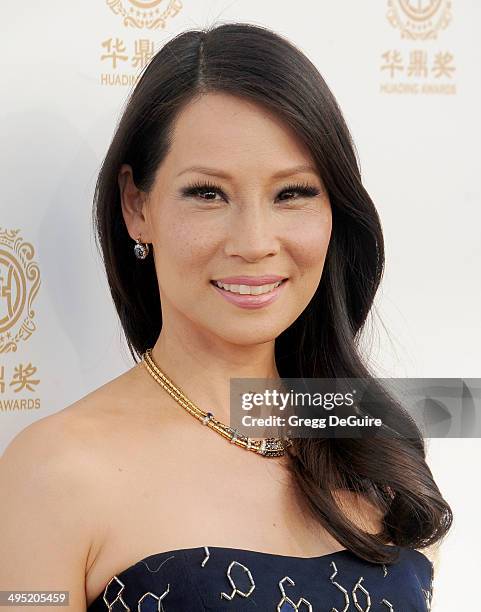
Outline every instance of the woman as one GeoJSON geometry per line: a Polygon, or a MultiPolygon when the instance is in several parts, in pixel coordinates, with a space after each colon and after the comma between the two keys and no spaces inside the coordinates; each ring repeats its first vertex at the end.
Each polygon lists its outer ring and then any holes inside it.
{"type": "MultiPolygon", "coordinates": [[[[368,610],[425,611],[432,602],[433,565],[419,550],[442,540],[453,518],[427,467],[422,436],[400,411],[395,417],[413,433],[407,438],[295,438],[246,449],[246,440],[228,430],[230,377],[373,377],[359,353],[358,340],[382,276],[384,253],[380,220],[361,180],[350,136],[336,101],[314,65],[288,41],[264,28],[247,24],[226,24],[203,31],[184,32],[166,44],[147,66],[126,107],[100,171],[95,198],[95,221],[110,288],[136,366],[63,410],[30,425],[7,447],[0,482],[9,495],[0,520],[3,547],[2,588],[68,589],[73,609],[105,610],[368,610]]],[[[386,412],[398,410],[386,393],[386,412]]]]}

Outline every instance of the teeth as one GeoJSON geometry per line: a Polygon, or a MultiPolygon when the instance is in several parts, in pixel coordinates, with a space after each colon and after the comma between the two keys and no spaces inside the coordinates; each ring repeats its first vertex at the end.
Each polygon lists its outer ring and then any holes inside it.
{"type": "Polygon", "coordinates": [[[216,281],[214,281],[217,286],[231,292],[239,294],[254,295],[258,295],[270,292],[275,288],[280,285],[282,281],[271,284],[257,286],[245,285],[226,284],[216,281]]]}

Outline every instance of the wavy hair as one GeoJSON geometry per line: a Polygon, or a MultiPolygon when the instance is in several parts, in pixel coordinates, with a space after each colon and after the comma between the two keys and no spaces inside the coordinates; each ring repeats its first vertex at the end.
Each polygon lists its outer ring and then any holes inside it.
{"type": "MultiPolygon", "coordinates": [[[[314,64],[293,43],[264,27],[243,23],[229,23],[180,33],[163,46],[144,69],[127,102],[98,176],[94,197],[93,221],[112,297],[134,362],[156,342],[162,327],[160,298],[153,257],[140,261],[132,255],[132,243],[122,216],[118,175],[122,163],[131,165],[136,186],[147,193],[152,188],[156,171],[171,146],[174,121],[185,104],[208,92],[224,92],[253,101],[276,113],[309,149],[328,193],[332,211],[332,231],[321,281],[313,298],[298,319],[275,340],[276,365],[282,378],[365,377],[378,384],[361,355],[359,340],[384,271],[384,247],[381,223],[374,205],[362,183],[355,147],[337,101],[314,64]]],[[[383,415],[392,414],[390,424],[410,434],[400,437],[358,438],[294,438],[289,465],[299,492],[312,515],[336,540],[362,558],[377,563],[395,562],[396,550],[387,543],[423,549],[441,539],[452,525],[452,512],[435,483],[425,459],[425,445],[419,429],[385,391],[383,415]],[[381,533],[368,533],[350,521],[336,500],[336,490],[351,491],[369,501],[383,516],[381,533]]]]}

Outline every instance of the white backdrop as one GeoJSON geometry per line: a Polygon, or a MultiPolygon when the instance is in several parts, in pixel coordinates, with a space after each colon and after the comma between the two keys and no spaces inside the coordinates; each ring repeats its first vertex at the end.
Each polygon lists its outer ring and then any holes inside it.
{"type": "MultiPolygon", "coordinates": [[[[121,334],[94,243],[90,216],[95,179],[131,85],[150,54],[181,30],[229,21],[245,21],[268,26],[296,43],[316,64],[337,97],[358,148],[364,182],[380,212],[386,240],[386,274],[376,303],[379,316],[373,319],[374,344],[369,346],[380,376],[445,377],[480,377],[481,358],[480,223],[481,170],[480,166],[481,48],[479,41],[481,4],[475,0],[317,0],[289,2],[158,0],[154,8],[146,11],[142,0],[25,1],[1,6],[0,62],[2,85],[1,107],[0,322],[0,453],[16,433],[34,420],[65,407],[133,365],[121,334]]],[[[480,501],[476,463],[481,456],[479,439],[430,439],[428,459],[439,486],[455,513],[454,525],[442,549],[435,581],[434,611],[466,610],[477,585],[481,539],[477,514],[480,501]]]]}

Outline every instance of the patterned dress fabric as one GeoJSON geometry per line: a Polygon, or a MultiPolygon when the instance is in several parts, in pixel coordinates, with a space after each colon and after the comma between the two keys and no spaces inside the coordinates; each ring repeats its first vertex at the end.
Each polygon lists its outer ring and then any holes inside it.
{"type": "Polygon", "coordinates": [[[204,612],[209,611],[248,612],[425,612],[430,610],[433,590],[433,564],[424,554],[411,548],[395,547],[399,551],[398,561],[388,565],[367,562],[346,549],[317,557],[303,558],[225,547],[205,546],[167,551],[150,555],[113,576],[99,595],[88,608],[88,612],[106,611],[119,612],[131,611],[148,612],[204,612]]]}

